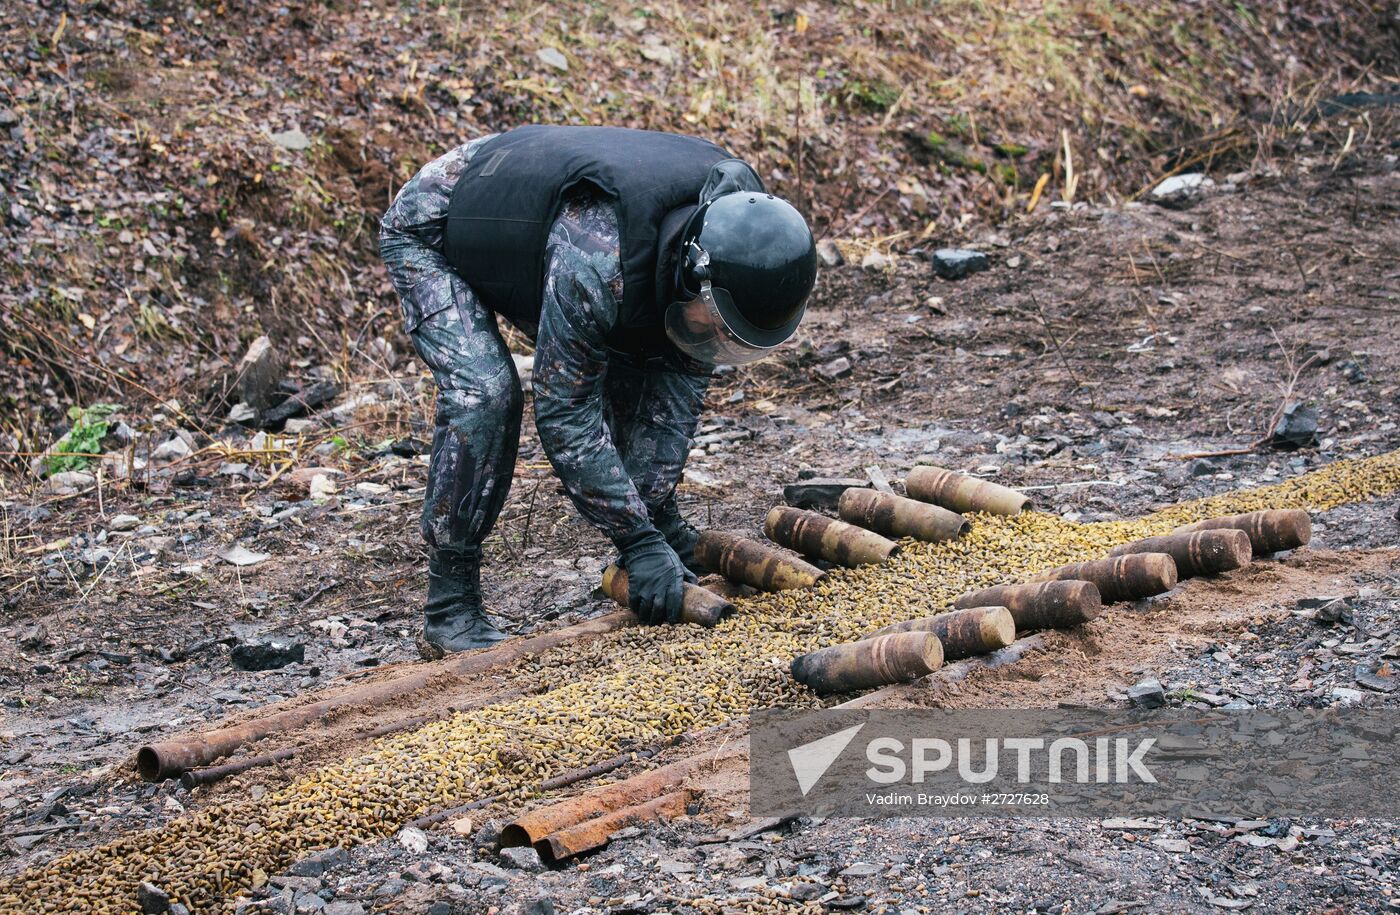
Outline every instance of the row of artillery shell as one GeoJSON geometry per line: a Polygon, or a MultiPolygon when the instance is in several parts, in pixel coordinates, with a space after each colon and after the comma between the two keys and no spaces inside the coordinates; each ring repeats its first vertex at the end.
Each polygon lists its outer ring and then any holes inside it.
{"type": "Polygon", "coordinates": [[[1016,639],[1015,621],[1007,608],[997,606],[967,608],[893,624],[869,634],[868,639],[900,632],[918,631],[929,632],[937,636],[941,642],[945,661],[952,661],[989,653],[1009,645],[1016,639]]]}
{"type": "Polygon", "coordinates": [[[883,563],[901,550],[897,543],[869,530],[810,511],[778,505],[770,511],[765,520],[765,534],[770,540],[806,555],[844,566],[883,563]]]}
{"type": "MultiPolygon", "coordinates": [[[[724,597],[697,585],[686,582],[682,584],[682,621],[708,627],[716,625],[722,617],[734,611],[733,605],[724,597]]],[[[609,565],[602,575],[602,590],[617,603],[624,607],[629,606],[629,591],[626,571],[615,565],[609,565]]]]}
{"type": "Polygon", "coordinates": [[[1164,553],[1171,556],[1176,565],[1179,578],[1187,578],[1224,573],[1247,565],[1251,562],[1253,551],[1249,536],[1244,531],[1233,529],[1222,529],[1150,537],[1119,546],[1110,551],[1111,557],[1135,553],[1164,553]]]}
{"type": "Polygon", "coordinates": [[[847,692],[874,688],[890,684],[911,681],[937,670],[945,660],[943,646],[937,635],[924,631],[907,631],[873,637],[854,642],[836,645],[800,656],[792,662],[791,673],[794,678],[820,694],[847,692]]]}
{"type": "Polygon", "coordinates": [[[719,531],[705,531],[700,534],[695,547],[695,557],[702,565],[732,581],[743,583],[765,591],[776,591],[811,587],[825,577],[825,572],[799,558],[784,553],[768,545],[730,533],[719,531]]]}
{"type": "Polygon", "coordinates": [[[1249,538],[1254,555],[1259,556],[1297,548],[1309,543],[1311,539],[1311,520],[1306,511],[1295,509],[1285,510],[1268,510],[1207,519],[1177,528],[1174,534],[1227,529],[1244,531],[1249,538]]]}
{"type": "Polygon", "coordinates": [[[905,489],[909,496],[920,501],[932,503],[958,513],[979,511],[1003,515],[1016,515],[1025,509],[1030,501],[1028,496],[1003,486],[931,465],[913,467],[905,480],[905,489]]]}
{"type": "Polygon", "coordinates": [[[1053,628],[1069,628],[1086,623],[1098,617],[1102,611],[1102,600],[1098,590],[1092,582],[1075,580],[999,586],[966,593],[956,599],[953,606],[958,609],[994,606],[1005,607],[1014,619],[1016,633],[1053,628]]]}
{"type": "Polygon", "coordinates": [[[838,515],[842,520],[891,538],[910,537],[928,542],[936,542],[958,538],[970,529],[970,523],[957,513],[931,504],[872,489],[851,487],[845,490],[839,498],[838,515]]]}

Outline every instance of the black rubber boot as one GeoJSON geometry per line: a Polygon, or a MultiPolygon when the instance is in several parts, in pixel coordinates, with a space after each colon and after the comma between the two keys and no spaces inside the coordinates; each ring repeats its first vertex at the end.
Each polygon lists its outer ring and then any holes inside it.
{"type": "Polygon", "coordinates": [[[507,638],[487,617],[482,602],[479,573],[480,567],[479,553],[430,549],[428,598],[425,606],[423,635],[419,645],[420,651],[427,659],[439,658],[448,653],[487,647],[507,638]]]}

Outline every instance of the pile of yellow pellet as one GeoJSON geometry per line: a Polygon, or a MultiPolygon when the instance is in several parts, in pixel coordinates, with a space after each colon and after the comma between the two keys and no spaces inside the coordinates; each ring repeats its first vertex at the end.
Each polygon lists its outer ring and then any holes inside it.
{"type": "Polygon", "coordinates": [[[285,788],[260,799],[220,803],[154,830],[139,832],[0,881],[0,910],[7,912],[136,912],[136,887],[149,880],[196,911],[217,910],[313,850],[383,839],[416,815],[500,793],[518,807],[545,778],[765,708],[815,705],[818,699],[788,676],[792,657],[827,645],[854,640],[875,627],[946,610],[963,591],[1024,579],[1047,568],[1101,556],[1114,546],[1207,517],[1274,508],[1322,510],[1400,491],[1400,451],[1368,459],[1341,461],[1284,483],[1186,503],[1131,521],[1078,524],[1051,515],[971,516],[973,530],[961,539],[933,544],[906,541],[905,550],[887,564],[835,571],[813,589],[757,595],[737,602],[738,613],[715,627],[646,627],[621,630],[580,645],[562,647],[518,664],[502,679],[502,692],[543,683],[554,684],[547,692],[518,696],[378,741],[369,751],[302,776],[285,788]]]}

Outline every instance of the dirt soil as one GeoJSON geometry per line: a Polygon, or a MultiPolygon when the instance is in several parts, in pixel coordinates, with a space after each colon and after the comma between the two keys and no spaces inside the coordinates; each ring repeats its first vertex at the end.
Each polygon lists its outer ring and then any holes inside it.
{"type": "MultiPolygon", "coordinates": [[[[979,239],[992,267],[959,282],[940,281],[917,249],[882,270],[849,265],[826,268],[799,341],[775,359],[719,377],[681,490],[684,507],[700,525],[753,531],[799,473],[858,477],[876,465],[894,480],[920,460],[976,472],[1033,492],[1042,509],[1089,521],[1134,516],[1159,505],[1291,477],[1337,459],[1399,448],[1400,171],[1391,155],[1320,163],[1299,175],[1223,177],[1186,210],[1139,204],[1050,208],[979,239]],[[1297,451],[1255,447],[1294,401],[1317,408],[1319,440],[1297,451]]],[[[305,475],[275,476],[237,426],[218,433],[229,453],[192,455],[142,485],[94,486],[75,495],[33,494],[5,502],[0,627],[0,805],[5,873],[184,813],[230,792],[260,792],[288,777],[265,769],[192,794],[172,783],[144,785],[129,770],[136,746],[411,659],[424,578],[416,521],[426,470],[411,438],[426,439],[425,377],[403,360],[391,376],[355,386],[316,417],[327,438],[368,418],[402,425],[399,444],[334,442],[314,459],[331,469],[337,493],[311,500],[305,475]],[[304,661],[253,673],[232,664],[233,648],[272,639],[304,645],[304,661]],[[243,567],[218,558],[235,543],[267,558],[243,567]]],[[[791,897],[824,908],[1080,911],[1381,911],[1392,905],[1397,847],[1391,822],[1273,823],[1240,833],[1232,824],[1180,820],[1121,830],[1090,820],[797,821],[728,841],[710,840],[747,820],[740,795],[719,792],[692,819],[622,835],[604,852],[556,871],[526,873],[479,849],[492,812],[481,812],[469,837],[434,828],[425,854],[392,840],[352,851],[312,885],[282,882],[256,904],[269,911],[312,911],[328,904],[401,911],[659,911],[695,895],[724,899],[796,883],[815,885],[791,897]],[[1185,838],[1191,850],[1170,853],[1153,840],[1185,838]],[[1291,834],[1307,842],[1285,850],[1267,841],[1291,834]]],[[[1400,583],[1395,498],[1316,515],[1314,549],[1213,582],[1196,583],[1078,634],[1053,636],[1048,651],[935,696],[912,687],[907,701],[959,705],[1123,703],[1126,686],[1151,673],[1181,702],[1333,705],[1359,689],[1367,703],[1395,703],[1352,682],[1353,667],[1391,649],[1400,583]],[[1325,629],[1290,612],[1298,597],[1356,594],[1359,629],[1325,629]]],[[[539,632],[608,611],[592,592],[611,551],[569,508],[531,430],[525,434],[511,498],[488,548],[487,603],[513,633],[539,632]]],[[[369,715],[381,725],[489,694],[489,677],[447,698],[437,695],[369,715]]],[[[323,730],[290,771],[353,747],[361,719],[323,730]]],[[[179,425],[174,414],[140,417],[159,442],[179,425]]]]}

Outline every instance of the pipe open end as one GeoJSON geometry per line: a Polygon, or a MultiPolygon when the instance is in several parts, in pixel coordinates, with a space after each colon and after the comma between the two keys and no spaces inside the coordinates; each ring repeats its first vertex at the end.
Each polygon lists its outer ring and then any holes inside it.
{"type": "Polygon", "coordinates": [[[162,767],[159,753],[154,746],[144,746],[139,749],[136,758],[136,767],[141,778],[148,782],[161,782],[162,767]]]}
{"type": "Polygon", "coordinates": [[[512,823],[507,825],[502,829],[499,840],[499,847],[504,848],[530,846],[532,842],[528,831],[517,824],[512,823]]]}
{"type": "Polygon", "coordinates": [[[972,528],[971,522],[964,520],[960,525],[957,532],[957,536],[960,537],[964,536],[970,532],[972,528]]]}

